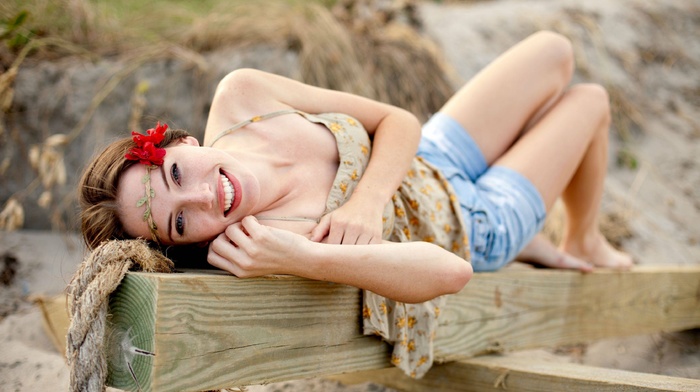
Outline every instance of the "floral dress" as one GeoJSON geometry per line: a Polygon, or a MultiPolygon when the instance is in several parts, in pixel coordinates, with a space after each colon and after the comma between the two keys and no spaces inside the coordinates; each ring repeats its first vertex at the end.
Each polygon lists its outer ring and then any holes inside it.
{"type": "MultiPolygon", "coordinates": [[[[416,157],[402,183],[390,202],[385,206],[383,216],[383,239],[395,242],[424,241],[433,243],[462,257],[467,263],[470,258],[468,239],[456,194],[441,172],[423,159],[416,157]]],[[[440,312],[446,302],[443,296],[418,304],[408,304],[392,300],[366,290],[363,293],[363,309],[362,313],[364,334],[379,336],[394,345],[391,362],[412,377],[422,377],[433,364],[433,342],[437,329],[440,312]]],[[[339,155],[339,168],[327,200],[325,213],[329,213],[346,202],[357,185],[369,161],[371,150],[371,142],[367,133],[359,121],[347,115],[338,113],[326,113],[314,115],[291,109],[271,113],[242,122],[218,135],[215,140],[247,124],[286,114],[298,114],[310,121],[324,125],[336,138],[339,155]]]]}

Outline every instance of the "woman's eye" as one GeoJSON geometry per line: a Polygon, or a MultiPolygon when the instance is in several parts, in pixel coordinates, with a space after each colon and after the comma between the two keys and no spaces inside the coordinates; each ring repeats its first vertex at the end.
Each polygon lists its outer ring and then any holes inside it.
{"type": "Polygon", "coordinates": [[[177,164],[173,164],[171,167],[171,175],[174,181],[179,185],[180,183],[180,172],[178,167],[177,164]]]}
{"type": "Polygon", "coordinates": [[[183,235],[184,231],[184,221],[182,212],[179,212],[176,218],[176,225],[175,223],[177,233],[181,236],[183,235]]]}

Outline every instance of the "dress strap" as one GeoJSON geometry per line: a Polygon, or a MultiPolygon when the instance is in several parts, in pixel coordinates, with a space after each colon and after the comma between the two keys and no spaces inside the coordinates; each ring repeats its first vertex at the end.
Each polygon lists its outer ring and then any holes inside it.
{"type": "MultiPolygon", "coordinates": [[[[309,115],[309,114],[299,110],[290,108],[252,117],[252,118],[242,121],[223,131],[218,134],[209,145],[210,148],[221,138],[249,124],[262,121],[271,118],[288,114],[298,114],[312,121],[314,120],[314,116],[309,115]]],[[[320,218],[299,217],[281,216],[255,216],[259,220],[274,220],[281,221],[302,222],[319,223],[320,218]]]]}
{"type": "Polygon", "coordinates": [[[320,218],[297,217],[279,216],[257,216],[256,214],[255,218],[259,220],[271,220],[282,221],[301,222],[318,223],[320,222],[320,218]]]}
{"type": "Polygon", "coordinates": [[[277,111],[269,113],[262,115],[255,116],[249,119],[242,121],[223,131],[218,134],[208,146],[211,147],[220,139],[236,130],[241,128],[249,124],[261,121],[282,115],[296,113],[306,117],[306,113],[300,111],[295,109],[285,109],[283,110],[277,111]]]}

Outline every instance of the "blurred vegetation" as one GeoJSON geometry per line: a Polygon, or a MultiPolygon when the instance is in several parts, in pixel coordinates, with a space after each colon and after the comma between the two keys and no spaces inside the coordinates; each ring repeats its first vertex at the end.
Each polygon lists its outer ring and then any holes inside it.
{"type": "MultiPolygon", "coordinates": [[[[31,63],[78,55],[92,60],[117,56],[123,65],[95,95],[80,121],[73,128],[54,135],[59,139],[32,146],[33,155],[26,158],[37,175],[25,189],[10,196],[0,211],[0,229],[22,228],[24,221],[24,206],[32,193],[41,192],[38,202],[42,208],[49,210],[53,228],[63,228],[73,201],[72,193],[57,201],[58,189],[66,187],[64,160],[66,150],[85,128],[98,108],[119,83],[145,63],[164,58],[185,59],[205,73],[208,67],[203,53],[223,47],[266,45],[292,51],[298,54],[300,81],[314,85],[358,94],[406,108],[424,121],[453,94],[452,75],[436,45],[422,35],[415,0],[277,0],[273,1],[211,0],[165,0],[146,2],[139,0],[108,1],[98,0],[5,0],[0,6],[0,135],[4,133],[4,116],[11,109],[14,90],[14,81],[19,69],[31,63]]],[[[142,111],[134,110],[128,124],[138,124],[142,111]]],[[[13,163],[7,158],[0,162],[0,174],[13,163]]]]}
{"type": "Polygon", "coordinates": [[[27,11],[23,10],[14,15],[9,18],[3,18],[0,22],[0,39],[6,42],[8,49],[15,51],[27,44],[31,38],[35,35],[35,31],[31,29],[27,31],[23,31],[23,25],[29,14],[27,11]]]}
{"type": "MultiPolygon", "coordinates": [[[[32,38],[57,38],[102,55],[113,55],[122,52],[167,43],[186,46],[188,38],[193,29],[200,29],[207,26],[202,21],[215,14],[234,20],[238,18],[238,8],[256,3],[260,8],[264,8],[266,3],[281,3],[294,8],[307,7],[310,3],[328,8],[335,4],[336,0],[283,0],[261,3],[242,0],[158,0],[152,1],[130,0],[109,1],[99,0],[5,0],[0,5],[0,37],[4,42],[5,46],[0,53],[3,65],[7,68],[19,49],[32,38]]],[[[51,57],[60,56],[62,51],[51,48],[44,48],[32,54],[51,57]]]]}
{"type": "Polygon", "coordinates": [[[100,0],[7,0],[0,5],[0,22],[6,26],[0,53],[0,71],[11,70],[27,59],[40,61],[78,53],[89,56],[127,56],[139,59],[182,56],[201,63],[199,54],[225,46],[270,45],[296,51],[300,57],[302,81],[323,87],[352,92],[401,106],[423,118],[435,111],[451,95],[450,74],[436,46],[421,35],[415,0],[388,1],[366,0],[279,0],[262,2],[239,0],[165,0],[144,2],[139,0],[106,1],[100,0]],[[426,97],[423,87],[427,85],[433,86],[434,94],[426,97]]]}

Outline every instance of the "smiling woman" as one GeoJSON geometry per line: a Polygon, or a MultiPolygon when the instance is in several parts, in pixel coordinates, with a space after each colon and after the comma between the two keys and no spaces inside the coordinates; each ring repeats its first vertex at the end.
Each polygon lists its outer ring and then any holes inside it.
{"type": "MultiPolygon", "coordinates": [[[[245,191],[255,192],[256,187],[250,184],[243,172],[231,181],[220,164],[233,158],[219,150],[206,151],[209,149],[200,148],[196,139],[188,136],[178,140],[174,145],[163,149],[166,154],[162,164],[152,168],[145,165],[134,165],[125,171],[119,181],[117,188],[117,203],[120,207],[119,216],[123,223],[125,232],[132,237],[152,238],[162,245],[172,245],[205,242],[210,242],[228,226],[225,219],[228,212],[239,207],[241,200],[241,189],[239,178],[246,181],[245,191]],[[146,187],[145,196],[132,191],[140,186],[146,187]],[[144,216],[143,201],[149,200],[148,215],[144,216]],[[145,222],[141,217],[148,218],[145,222]]],[[[254,200],[255,196],[251,194],[245,201],[254,200]]]]}
{"type": "MultiPolygon", "coordinates": [[[[119,181],[125,171],[134,166],[140,166],[145,169],[145,165],[137,165],[137,161],[124,158],[136,145],[132,139],[126,138],[113,143],[93,158],[92,162],[86,168],[80,181],[78,199],[81,210],[81,231],[88,248],[93,249],[104,241],[117,238],[134,238],[126,233],[120,217],[119,205],[117,199],[119,181]]],[[[161,147],[166,147],[189,135],[185,130],[169,130],[164,133],[164,139],[157,144],[161,147]]]]}
{"type": "Polygon", "coordinates": [[[443,296],[461,290],[476,270],[497,270],[516,258],[546,266],[589,271],[595,267],[627,268],[632,262],[629,256],[614,249],[600,233],[597,216],[606,169],[609,110],[607,92],[597,84],[570,86],[574,55],[568,39],[550,32],[539,32],[509,50],[464,86],[422,128],[416,118],[405,110],[351,94],[314,87],[271,74],[249,69],[235,70],[218,84],[205,130],[204,145],[181,131],[166,131],[161,142],[152,141],[146,155],[155,159],[140,159],[143,134],[113,144],[89,165],[80,187],[84,237],[91,248],[105,240],[140,237],[163,245],[208,244],[208,263],[242,278],[273,274],[287,274],[351,285],[365,290],[365,331],[396,342],[394,362],[409,374],[422,375],[431,365],[430,342],[443,296]],[[566,205],[568,224],[559,250],[538,234],[548,210],[560,196],[566,205]]]}

